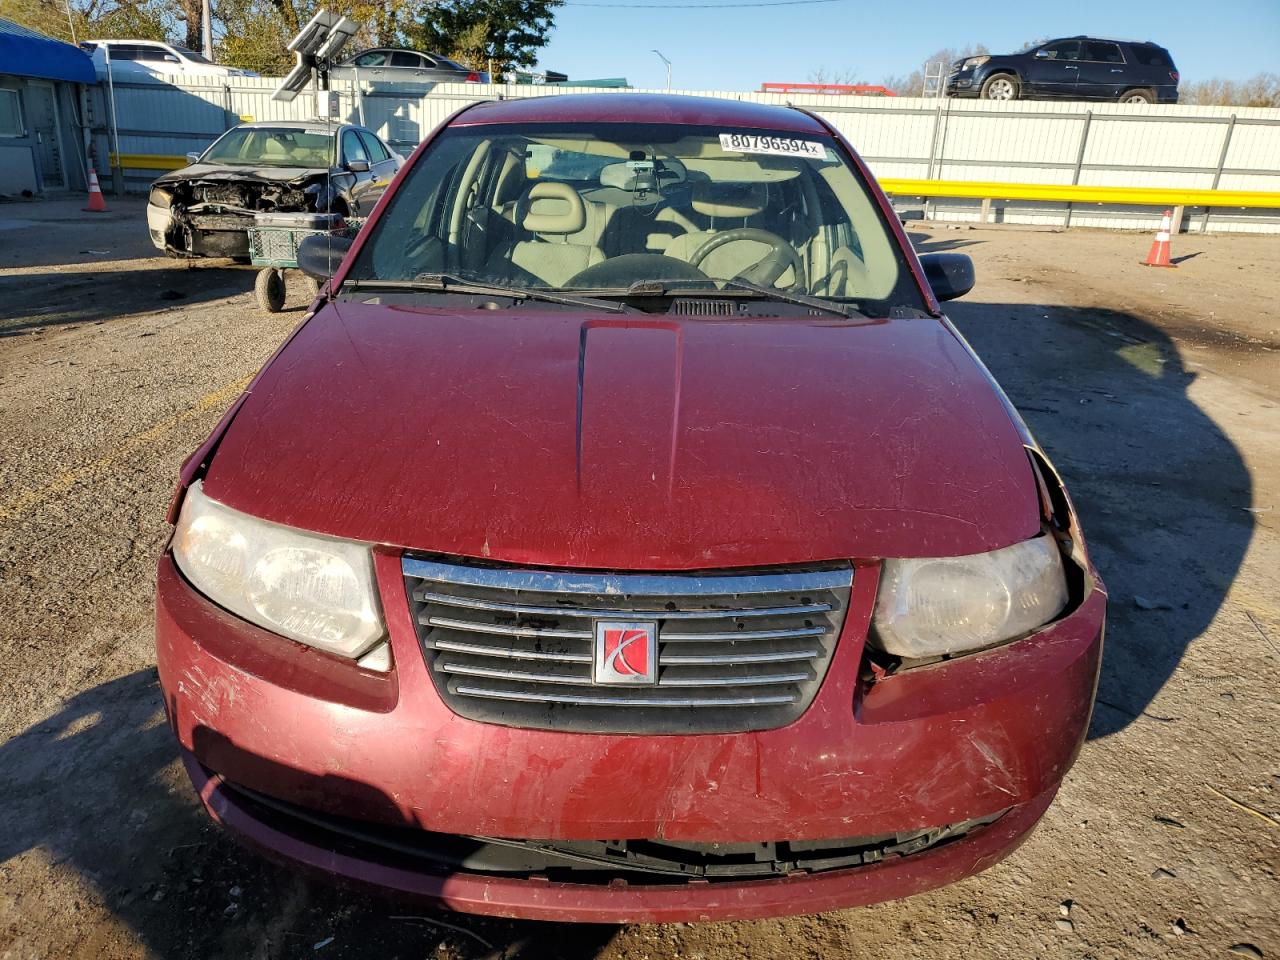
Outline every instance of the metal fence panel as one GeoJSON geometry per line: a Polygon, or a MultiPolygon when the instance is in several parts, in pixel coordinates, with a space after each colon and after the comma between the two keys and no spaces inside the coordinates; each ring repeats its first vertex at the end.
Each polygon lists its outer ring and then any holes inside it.
{"type": "MultiPolygon", "coordinates": [[[[794,106],[815,110],[850,140],[879,177],[1041,184],[1069,184],[1280,191],[1280,109],[1138,105],[1066,102],[991,102],[699,91],[681,91],[688,94],[794,106]]],[[[171,83],[131,77],[114,83],[120,154],[172,157],[203,148],[226,129],[246,120],[309,119],[315,102],[308,92],[288,104],[271,100],[275,78],[194,78],[171,83]]],[[[376,83],[354,79],[335,82],[342,117],[369,126],[405,155],[455,110],[481,99],[544,96],[617,90],[514,85],[376,83]]],[[[997,214],[1003,221],[1083,225],[1145,227],[1159,217],[1159,210],[1133,207],[1067,206],[1001,201],[997,214]]],[[[1280,218],[1271,211],[1213,210],[1212,229],[1280,232],[1280,218]]],[[[105,83],[95,91],[99,101],[91,111],[100,168],[110,147],[105,83]]],[[[930,215],[970,221],[978,217],[978,201],[931,201],[930,215]]],[[[126,169],[125,188],[141,191],[161,170],[154,167],[126,169]]]]}

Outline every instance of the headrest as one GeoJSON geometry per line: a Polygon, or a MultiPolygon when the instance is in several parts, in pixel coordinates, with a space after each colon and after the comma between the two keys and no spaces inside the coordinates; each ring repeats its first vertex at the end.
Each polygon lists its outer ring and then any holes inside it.
{"type": "Polygon", "coordinates": [[[582,230],[586,223],[586,212],[584,202],[576,191],[568,184],[555,181],[541,181],[533,184],[525,193],[517,206],[516,223],[531,233],[540,234],[563,235],[576,233],[582,230]]]}
{"type": "Polygon", "coordinates": [[[762,213],[767,203],[767,189],[764,183],[748,183],[695,181],[692,192],[692,208],[699,213],[710,217],[743,218],[762,213]]]}

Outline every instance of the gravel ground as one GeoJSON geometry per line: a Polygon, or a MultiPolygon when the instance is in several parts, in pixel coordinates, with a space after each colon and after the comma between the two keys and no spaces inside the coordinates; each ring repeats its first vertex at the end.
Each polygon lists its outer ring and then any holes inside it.
{"type": "Polygon", "coordinates": [[[1280,237],[1175,237],[1176,271],[1139,268],[1151,238],[1138,234],[912,227],[920,249],[962,249],[976,259],[980,286],[951,313],[1014,399],[1070,484],[1113,599],[1100,695],[1088,743],[1044,822],[1021,850],[985,874],[943,890],[879,907],[785,920],[705,925],[586,927],[504,922],[439,913],[307,879],[243,851],[208,824],[177,764],[175,747],[160,718],[150,633],[154,559],[166,536],[163,518],[179,465],[302,314],[264,315],[252,303],[250,269],[152,258],[138,202],[111,202],[112,213],[92,218],[68,202],[0,206],[0,738],[0,958],[245,957],[514,958],[971,957],[1280,957],[1280,581],[1280,277],[1274,271],[1280,237]]]}

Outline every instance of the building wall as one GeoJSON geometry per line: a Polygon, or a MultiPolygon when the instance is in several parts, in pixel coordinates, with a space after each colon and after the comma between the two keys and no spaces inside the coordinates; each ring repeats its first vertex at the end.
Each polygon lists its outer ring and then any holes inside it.
{"type": "Polygon", "coordinates": [[[82,132],[77,124],[79,85],[0,74],[0,90],[16,91],[20,102],[24,130],[21,136],[0,136],[0,193],[84,191],[82,132]]]}

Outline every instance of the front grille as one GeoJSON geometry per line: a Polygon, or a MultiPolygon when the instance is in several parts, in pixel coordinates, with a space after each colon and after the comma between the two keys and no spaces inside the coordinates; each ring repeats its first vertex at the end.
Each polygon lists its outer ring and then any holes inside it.
{"type": "Polygon", "coordinates": [[[430,673],[442,698],[458,714],[484,722],[551,730],[628,733],[690,733],[737,732],[775,728],[795,720],[811,704],[826,673],[845,614],[852,578],[850,565],[829,565],[769,572],[674,574],[605,574],[485,567],[406,557],[402,563],[413,616],[430,673]],[[593,683],[596,619],[651,622],[657,624],[657,682],[649,685],[613,686],[593,683]]]}

